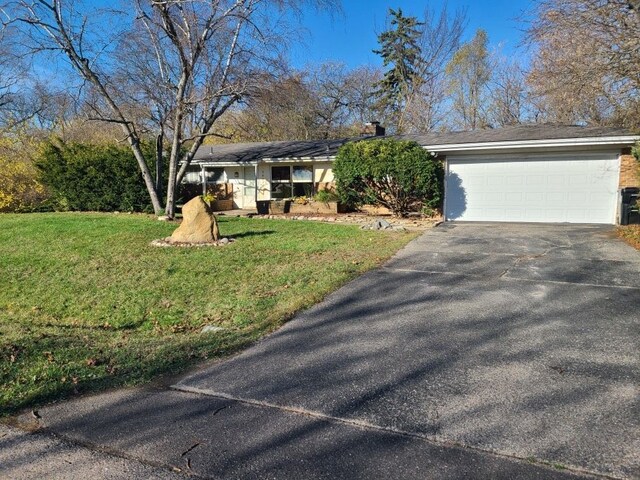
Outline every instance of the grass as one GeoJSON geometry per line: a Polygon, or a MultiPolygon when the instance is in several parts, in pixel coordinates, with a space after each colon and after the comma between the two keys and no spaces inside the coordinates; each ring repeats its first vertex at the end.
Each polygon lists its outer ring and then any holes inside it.
{"type": "Polygon", "coordinates": [[[636,248],[640,250],[640,225],[631,225],[627,226],[622,226],[618,227],[618,235],[630,244],[636,248]]]}
{"type": "Polygon", "coordinates": [[[277,328],[296,312],[321,300],[324,296],[365,271],[375,267],[417,235],[413,233],[361,231],[357,227],[298,221],[259,220],[220,217],[221,234],[234,236],[237,241],[224,247],[191,249],[150,247],[149,241],[169,235],[175,226],[142,215],[59,214],[0,215],[0,406],[1,415],[78,393],[146,382],[162,374],[175,373],[200,360],[228,355],[277,328]],[[204,324],[224,328],[216,333],[201,333],[204,324]]]}

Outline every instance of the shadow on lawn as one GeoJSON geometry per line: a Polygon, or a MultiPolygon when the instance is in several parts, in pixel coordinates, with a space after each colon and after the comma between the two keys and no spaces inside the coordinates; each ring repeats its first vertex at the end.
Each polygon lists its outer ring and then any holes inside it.
{"type": "Polygon", "coordinates": [[[235,239],[262,236],[266,236],[275,234],[278,232],[271,230],[263,230],[261,231],[248,231],[241,233],[234,234],[228,235],[222,235],[230,238],[235,239]]]}
{"type": "MultiPolygon", "coordinates": [[[[573,287],[549,291],[544,299],[529,293],[539,293],[536,283],[515,291],[505,287],[496,297],[494,279],[470,278],[456,274],[437,276],[416,272],[373,271],[356,280],[245,353],[193,375],[183,383],[237,397],[316,412],[437,439],[451,439],[483,448],[483,441],[494,441],[492,449],[500,451],[506,438],[535,458],[580,465],[579,456],[600,449],[603,470],[612,464],[627,474],[633,447],[624,443],[633,422],[633,404],[610,396],[610,392],[628,379],[637,381],[637,373],[627,367],[624,356],[599,355],[610,350],[601,338],[629,336],[632,321],[608,322],[594,307],[620,321],[639,300],[625,291],[621,302],[604,302],[601,293],[587,295],[573,287]],[[615,425],[621,437],[620,443],[594,434],[607,429],[603,422],[615,425]],[[594,354],[590,363],[575,363],[575,352],[583,348],[594,354]],[[490,308],[472,309],[473,302],[491,302],[490,308]]],[[[525,478],[526,463],[417,441],[410,437],[348,426],[268,407],[250,406],[231,400],[172,391],[135,390],[114,392],[40,410],[45,426],[55,433],[87,443],[208,477],[233,478],[264,477],[297,478],[525,478]]],[[[30,460],[17,455],[4,467],[16,472],[30,460]]],[[[547,470],[544,478],[571,478],[570,474],[547,470]]]]}
{"type": "MultiPolygon", "coordinates": [[[[640,382],[637,358],[637,314],[640,304],[636,289],[595,288],[591,270],[582,268],[571,277],[572,283],[512,280],[506,275],[463,275],[458,268],[441,275],[416,270],[433,268],[429,256],[413,253],[414,270],[369,272],[302,314],[273,335],[242,354],[193,374],[180,384],[238,398],[314,412],[448,442],[571,465],[620,477],[637,477],[637,386],[640,382]]],[[[430,469],[409,472],[404,478],[520,478],[522,463],[512,462],[496,473],[479,458],[471,472],[464,470],[466,463],[446,456],[450,449],[415,450],[411,439],[351,427],[335,434],[343,425],[283,412],[280,408],[250,407],[224,399],[173,392],[141,394],[117,392],[42,411],[45,422],[54,431],[91,444],[124,451],[142,457],[151,450],[163,464],[184,468],[186,451],[193,452],[188,468],[197,475],[227,478],[255,475],[257,466],[262,477],[389,478],[403,475],[385,468],[415,463],[415,458],[433,455],[430,469]],[[443,477],[438,454],[450,469],[443,477]]],[[[512,267],[540,267],[546,256],[514,255],[512,267]]],[[[560,270],[570,267],[570,259],[561,252],[553,259],[560,270]]],[[[559,472],[548,471],[546,478],[565,475],[559,472]]],[[[480,260],[465,256],[464,265],[480,260]]],[[[594,250],[586,250],[581,255],[589,259],[594,250]]]]}

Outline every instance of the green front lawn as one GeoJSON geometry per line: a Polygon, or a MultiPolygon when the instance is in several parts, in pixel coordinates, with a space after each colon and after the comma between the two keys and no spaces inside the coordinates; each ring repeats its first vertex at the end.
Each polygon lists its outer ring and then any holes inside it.
{"type": "Polygon", "coordinates": [[[278,327],[299,310],[313,304],[349,280],[387,259],[417,234],[363,231],[356,227],[309,222],[220,218],[221,233],[237,238],[234,244],[212,248],[151,248],[149,241],[169,235],[176,226],[140,215],[82,214],[0,215],[0,415],[80,392],[145,382],[161,374],[179,371],[198,360],[228,355],[278,327]],[[200,333],[205,324],[224,329],[210,333],[200,333]]]}

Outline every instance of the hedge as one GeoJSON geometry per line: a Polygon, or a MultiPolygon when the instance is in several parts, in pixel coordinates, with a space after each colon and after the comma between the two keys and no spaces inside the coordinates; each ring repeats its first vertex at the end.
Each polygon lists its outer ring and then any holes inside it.
{"type": "MultiPolygon", "coordinates": [[[[86,211],[96,211],[151,212],[152,208],[148,193],[135,158],[129,147],[113,145],[94,145],[56,141],[51,141],[46,144],[34,163],[41,173],[41,181],[52,194],[52,207],[57,210],[86,211]]],[[[153,147],[145,145],[143,148],[146,158],[155,158],[153,147]]]]}

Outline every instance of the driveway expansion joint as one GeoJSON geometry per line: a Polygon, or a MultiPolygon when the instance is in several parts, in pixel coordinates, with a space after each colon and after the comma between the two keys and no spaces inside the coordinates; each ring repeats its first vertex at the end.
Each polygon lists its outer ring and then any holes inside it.
{"type": "MultiPolygon", "coordinates": [[[[503,452],[478,447],[444,439],[435,438],[417,433],[377,425],[362,421],[343,418],[301,408],[286,406],[258,400],[238,397],[221,392],[178,384],[170,385],[170,389],[178,392],[222,399],[260,408],[272,409],[291,414],[307,416],[322,421],[344,425],[362,430],[369,430],[416,439],[441,448],[450,448],[474,451],[479,454],[501,458],[532,465],[546,470],[557,471],[550,463],[529,457],[525,458],[503,452]]],[[[578,475],[589,476],[595,479],[602,479],[621,480],[620,477],[616,477],[591,471],[574,465],[563,465],[563,470],[578,475]]]]}
{"type": "Polygon", "coordinates": [[[45,426],[41,426],[36,430],[30,432],[31,435],[41,435],[70,446],[85,449],[100,455],[121,459],[138,463],[145,466],[165,470],[174,474],[181,475],[187,478],[194,478],[204,480],[208,478],[197,475],[191,472],[185,472],[184,469],[168,464],[160,462],[156,462],[145,458],[129,454],[119,449],[107,447],[108,446],[99,445],[89,441],[83,440],[67,435],[59,433],[45,426]]]}
{"type": "MultiPolygon", "coordinates": [[[[631,285],[617,285],[577,282],[573,282],[557,280],[537,279],[531,279],[519,277],[515,277],[507,276],[511,269],[509,268],[498,275],[497,280],[502,281],[520,281],[529,283],[548,284],[581,286],[593,288],[624,289],[622,290],[640,290],[640,287],[631,285]]],[[[468,273],[414,269],[383,266],[382,270],[391,272],[408,273],[421,273],[429,275],[447,275],[489,280],[493,279],[484,275],[468,273]]]]}

